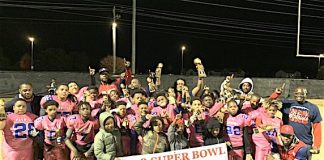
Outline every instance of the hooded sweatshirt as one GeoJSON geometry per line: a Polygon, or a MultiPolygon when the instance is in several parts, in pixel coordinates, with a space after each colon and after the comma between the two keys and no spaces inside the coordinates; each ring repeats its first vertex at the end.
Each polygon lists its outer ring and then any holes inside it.
{"type": "Polygon", "coordinates": [[[244,78],[240,83],[238,87],[240,89],[235,89],[235,91],[241,93],[239,94],[243,94],[252,95],[253,94],[253,90],[254,86],[253,82],[251,78],[244,78]],[[249,83],[251,86],[250,91],[248,93],[244,93],[242,89],[243,82],[244,83],[249,83]]]}
{"type": "Polygon", "coordinates": [[[94,151],[95,155],[98,160],[114,160],[116,156],[117,157],[123,155],[122,150],[121,137],[120,133],[118,129],[116,129],[111,132],[107,132],[104,128],[104,124],[109,117],[113,118],[114,119],[113,115],[107,112],[102,112],[99,117],[100,125],[100,129],[98,133],[96,135],[94,141],[94,151]]]}
{"type": "Polygon", "coordinates": [[[223,143],[225,142],[224,138],[220,136],[220,132],[219,135],[217,137],[213,136],[212,133],[209,132],[209,130],[211,130],[215,128],[219,128],[221,133],[221,125],[216,118],[210,118],[207,123],[206,128],[208,130],[204,132],[208,134],[205,134],[204,140],[204,144],[205,146],[210,145],[223,143]]]}

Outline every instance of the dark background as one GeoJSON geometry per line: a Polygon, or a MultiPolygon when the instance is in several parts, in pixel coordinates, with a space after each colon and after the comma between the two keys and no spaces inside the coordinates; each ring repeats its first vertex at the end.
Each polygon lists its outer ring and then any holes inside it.
{"type": "MultiPolygon", "coordinates": [[[[297,71],[301,72],[302,77],[315,78],[317,73],[319,60],[315,58],[304,58],[296,57],[297,10],[298,0],[238,0],[234,1],[214,0],[137,0],[136,73],[146,73],[148,69],[154,69],[158,62],[164,62],[163,72],[176,74],[180,73],[181,61],[181,45],[186,45],[187,49],[184,54],[184,69],[194,69],[193,61],[194,57],[200,57],[207,71],[233,71],[244,70],[247,76],[273,77],[277,71],[282,70],[293,73],[297,71]]],[[[40,0],[34,1],[10,0],[0,0],[0,66],[2,70],[20,70],[19,63],[23,55],[30,52],[30,43],[26,37],[35,36],[35,70],[88,71],[86,66],[91,65],[98,68],[100,60],[108,54],[112,54],[111,27],[113,6],[116,5],[116,13],[121,17],[116,20],[118,24],[117,33],[117,56],[131,60],[131,38],[132,0],[40,0]],[[50,55],[54,53],[66,61],[59,60],[50,55]],[[46,64],[55,63],[54,67],[46,64]]],[[[302,6],[300,54],[318,55],[323,52],[324,44],[324,1],[316,0],[303,0],[302,6]]]]}

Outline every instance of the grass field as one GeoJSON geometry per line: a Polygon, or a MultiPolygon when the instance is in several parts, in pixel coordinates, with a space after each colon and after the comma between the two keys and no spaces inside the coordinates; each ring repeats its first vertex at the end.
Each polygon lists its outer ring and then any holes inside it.
{"type": "MultiPolygon", "coordinates": [[[[322,99],[310,99],[309,101],[315,104],[316,104],[319,108],[323,119],[324,117],[324,100],[322,99]]],[[[323,160],[324,158],[324,142],[323,140],[321,147],[321,154],[315,155],[313,155],[312,160],[323,160]]],[[[324,125],[322,122],[322,138],[324,138],[324,125]]],[[[1,131],[0,138],[0,142],[2,142],[2,133],[1,131]]],[[[2,155],[2,145],[0,145],[1,153],[2,155]]],[[[0,156],[0,160],[2,160],[2,156],[0,156]]]]}

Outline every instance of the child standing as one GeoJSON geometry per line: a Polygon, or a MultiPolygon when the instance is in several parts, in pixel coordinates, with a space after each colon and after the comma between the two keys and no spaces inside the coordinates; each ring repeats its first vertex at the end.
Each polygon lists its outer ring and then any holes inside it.
{"type": "Polygon", "coordinates": [[[38,132],[37,133],[34,127],[34,120],[38,117],[31,113],[27,112],[27,104],[25,100],[18,98],[15,103],[13,107],[14,113],[9,113],[5,119],[0,121],[0,130],[3,130],[4,137],[2,145],[3,151],[2,155],[4,160],[17,159],[30,160],[34,160],[33,149],[33,141],[32,137],[37,136],[38,132]]]}
{"type": "MultiPolygon", "coordinates": [[[[45,96],[42,98],[40,103],[42,107],[45,102],[49,100],[54,100],[59,103],[59,107],[57,111],[61,116],[68,117],[66,116],[71,115],[76,112],[77,112],[77,102],[76,102],[71,98],[69,97],[68,86],[64,84],[60,84],[56,90],[56,95],[51,95],[45,96]]],[[[43,108],[41,109],[43,110],[43,108]]],[[[45,111],[41,111],[43,112],[45,111]]]]}
{"type": "Polygon", "coordinates": [[[206,127],[207,130],[204,139],[204,145],[206,146],[210,145],[223,143],[225,142],[224,138],[220,136],[221,126],[221,125],[217,119],[213,117],[208,120],[206,127]]]}
{"type": "Polygon", "coordinates": [[[35,127],[37,130],[44,131],[44,151],[43,155],[45,160],[57,160],[55,159],[65,160],[69,159],[68,152],[66,147],[64,143],[65,132],[64,129],[66,126],[64,119],[64,117],[59,116],[56,111],[57,111],[59,105],[56,101],[52,100],[45,102],[43,106],[47,115],[37,118],[34,123],[35,123],[35,127]]]}
{"type": "Polygon", "coordinates": [[[136,123],[134,127],[136,131],[139,135],[143,137],[143,143],[142,154],[151,154],[164,152],[169,150],[169,145],[167,137],[162,131],[163,125],[163,121],[159,116],[153,117],[149,114],[145,116],[141,117],[136,123]],[[143,125],[147,119],[148,120],[150,121],[150,127],[152,128],[148,129],[144,128],[143,125]]]}
{"type": "Polygon", "coordinates": [[[121,138],[123,146],[123,152],[125,156],[127,156],[131,155],[130,149],[131,143],[129,123],[129,119],[131,119],[132,115],[129,115],[129,117],[126,113],[126,107],[127,103],[123,101],[120,101],[116,102],[116,109],[117,113],[114,116],[115,121],[117,126],[114,127],[118,128],[121,134],[121,138]]]}
{"type": "Polygon", "coordinates": [[[201,100],[197,98],[198,99],[193,99],[191,103],[190,109],[192,113],[192,116],[190,117],[189,124],[187,130],[188,135],[189,133],[189,147],[199,147],[204,145],[203,133],[204,129],[205,121],[206,123],[209,117],[208,116],[208,115],[203,112],[203,108],[201,100]]]}
{"type": "Polygon", "coordinates": [[[239,108],[237,104],[234,100],[230,100],[227,104],[228,113],[226,115],[225,113],[224,122],[224,130],[226,126],[225,135],[225,141],[227,141],[231,143],[230,147],[231,149],[228,154],[229,160],[243,160],[244,156],[245,153],[246,155],[246,159],[248,160],[252,159],[250,146],[250,142],[248,140],[248,135],[247,128],[250,124],[250,119],[248,115],[243,114],[239,113],[239,108]]]}
{"type": "Polygon", "coordinates": [[[89,86],[87,90],[84,95],[83,101],[86,102],[88,102],[91,106],[91,116],[94,117],[95,117],[100,114],[100,109],[103,103],[103,98],[99,98],[99,95],[98,88],[94,86],[89,86]]]}
{"type": "Polygon", "coordinates": [[[264,116],[260,116],[256,118],[256,126],[259,128],[254,129],[254,133],[252,137],[253,139],[254,144],[256,145],[256,149],[255,160],[264,160],[266,159],[266,155],[270,154],[273,147],[277,147],[274,143],[278,133],[279,133],[280,125],[281,127],[283,123],[281,119],[280,119],[275,116],[277,112],[281,107],[281,103],[278,101],[274,100],[269,102],[269,106],[266,108],[267,112],[264,116]]]}
{"type": "Polygon", "coordinates": [[[67,129],[65,143],[67,146],[71,151],[71,159],[78,159],[80,158],[93,159],[93,144],[95,133],[95,131],[99,128],[97,120],[94,119],[90,116],[91,108],[90,104],[87,102],[81,102],[79,105],[79,114],[72,115],[68,117],[66,122],[68,130],[67,129]],[[71,139],[73,135],[74,139],[71,139]]]}
{"type": "Polygon", "coordinates": [[[165,93],[163,92],[159,93],[158,92],[155,96],[157,106],[152,109],[151,113],[155,116],[160,116],[163,120],[165,126],[164,126],[163,130],[165,131],[168,129],[169,125],[173,120],[175,117],[175,112],[176,106],[174,103],[173,105],[169,104],[168,100],[165,93]]]}
{"type": "Polygon", "coordinates": [[[176,150],[180,150],[188,147],[188,140],[185,135],[184,133],[185,131],[185,126],[182,118],[181,112],[179,115],[178,113],[173,121],[170,125],[168,129],[168,140],[170,144],[170,147],[171,151],[176,150]]]}
{"type": "Polygon", "coordinates": [[[114,160],[116,156],[117,157],[123,155],[121,141],[121,135],[118,129],[114,128],[116,127],[115,122],[113,115],[107,112],[102,112],[99,117],[100,123],[100,129],[98,133],[96,135],[94,141],[94,153],[97,159],[100,160],[114,160]]]}

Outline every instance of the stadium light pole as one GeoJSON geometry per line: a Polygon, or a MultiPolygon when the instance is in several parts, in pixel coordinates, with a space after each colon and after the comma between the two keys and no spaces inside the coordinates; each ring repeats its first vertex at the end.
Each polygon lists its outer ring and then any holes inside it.
{"type": "Polygon", "coordinates": [[[321,64],[321,58],[324,58],[324,54],[319,54],[318,59],[319,57],[318,68],[318,72],[320,70],[321,64]]]}
{"type": "Polygon", "coordinates": [[[28,37],[28,39],[31,43],[31,71],[35,70],[34,69],[34,42],[35,38],[33,37],[28,37]]]}
{"type": "Polygon", "coordinates": [[[115,74],[116,70],[116,30],[117,24],[118,23],[114,22],[112,24],[112,29],[113,35],[112,33],[113,43],[113,74],[115,74]]]}
{"type": "Polygon", "coordinates": [[[181,48],[181,55],[182,53],[181,57],[182,55],[181,62],[181,76],[183,74],[183,70],[184,56],[184,50],[186,50],[186,48],[187,47],[183,46],[181,48]]]}
{"type": "Polygon", "coordinates": [[[133,0],[132,11],[132,58],[131,63],[132,73],[135,74],[136,68],[136,0],[133,0]]]}

